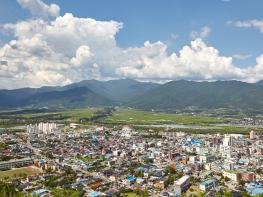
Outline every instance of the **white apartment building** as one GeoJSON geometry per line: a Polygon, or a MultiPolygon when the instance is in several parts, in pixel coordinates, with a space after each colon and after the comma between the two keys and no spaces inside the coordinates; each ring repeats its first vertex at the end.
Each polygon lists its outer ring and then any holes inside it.
{"type": "Polygon", "coordinates": [[[228,177],[230,179],[235,182],[239,182],[240,180],[240,174],[234,171],[224,171],[223,174],[224,177],[228,177]]]}
{"type": "Polygon", "coordinates": [[[48,134],[52,132],[53,130],[57,129],[57,124],[55,123],[42,123],[42,122],[38,124],[38,130],[46,134],[48,134]]]}
{"type": "Polygon", "coordinates": [[[180,196],[182,192],[186,191],[189,188],[190,184],[190,176],[186,175],[182,177],[174,182],[174,192],[177,197],[179,195],[180,196]]]}

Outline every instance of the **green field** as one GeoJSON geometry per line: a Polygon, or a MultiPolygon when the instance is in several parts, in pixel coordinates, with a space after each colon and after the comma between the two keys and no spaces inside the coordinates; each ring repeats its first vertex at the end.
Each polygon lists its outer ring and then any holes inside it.
{"type": "MultiPolygon", "coordinates": [[[[154,124],[171,124],[200,125],[204,125],[225,123],[229,121],[229,119],[220,117],[210,117],[203,115],[185,115],[172,113],[158,112],[146,111],[135,109],[121,108],[115,109],[117,110],[112,110],[113,114],[100,117],[96,119],[96,123],[117,124],[147,124],[145,125],[154,124]]],[[[24,125],[29,123],[51,121],[59,122],[63,123],[72,122],[78,122],[84,119],[86,123],[92,123],[92,118],[99,115],[97,114],[106,110],[102,108],[84,108],[82,109],[76,109],[61,111],[43,111],[45,112],[37,111],[34,112],[20,111],[15,112],[11,110],[10,114],[6,111],[4,115],[0,111],[0,126],[5,127],[20,125],[24,125]],[[1,121],[1,116],[6,118],[1,121]]]]}
{"type": "Polygon", "coordinates": [[[220,123],[226,123],[229,119],[203,116],[199,115],[182,115],[169,113],[159,112],[152,112],[133,109],[124,109],[122,108],[115,111],[112,116],[109,116],[103,120],[101,121],[106,123],[121,124],[168,124],[168,123],[192,125],[196,124],[201,125],[206,125],[220,123]]]}
{"type": "Polygon", "coordinates": [[[39,174],[41,171],[33,167],[22,167],[24,168],[20,168],[4,171],[0,171],[0,179],[10,179],[15,178],[28,176],[33,175],[39,174]]]}
{"type": "Polygon", "coordinates": [[[52,121],[60,123],[78,122],[82,119],[89,119],[93,117],[96,113],[97,112],[101,110],[103,108],[85,108],[81,109],[76,109],[61,111],[47,111],[35,110],[28,111],[24,110],[18,111],[10,111],[0,112],[0,128],[9,128],[11,127],[24,125],[39,122],[43,122],[52,121]]]}
{"type": "MultiPolygon", "coordinates": [[[[38,110],[34,110],[10,111],[0,112],[0,119],[5,117],[6,119],[2,120],[2,127],[10,127],[18,125],[24,125],[39,122],[46,122],[50,121],[54,122],[67,124],[71,122],[81,122],[84,127],[95,124],[120,125],[130,124],[136,127],[139,125],[146,127],[144,128],[140,127],[140,129],[149,130],[150,125],[174,124],[207,127],[206,129],[189,129],[191,128],[169,129],[172,131],[182,131],[194,133],[248,133],[252,128],[247,127],[227,126],[214,126],[217,124],[228,123],[232,118],[225,118],[218,115],[218,117],[212,117],[201,114],[181,114],[150,111],[146,111],[129,108],[118,108],[114,109],[110,108],[84,108],[82,109],[76,109],[60,111],[38,110]]],[[[154,128],[154,130],[163,131],[166,127],[154,128]]],[[[254,129],[254,130],[262,132],[262,129],[254,129]]]]}
{"type": "Polygon", "coordinates": [[[123,193],[122,192],[121,197],[142,197],[134,192],[129,192],[127,193],[123,193]]]}
{"type": "Polygon", "coordinates": [[[96,112],[101,109],[99,108],[85,108],[81,109],[75,109],[63,111],[55,112],[38,113],[28,114],[22,114],[21,116],[22,118],[33,119],[49,118],[56,119],[64,119],[70,121],[77,121],[82,118],[91,118],[94,114],[96,112]]]}

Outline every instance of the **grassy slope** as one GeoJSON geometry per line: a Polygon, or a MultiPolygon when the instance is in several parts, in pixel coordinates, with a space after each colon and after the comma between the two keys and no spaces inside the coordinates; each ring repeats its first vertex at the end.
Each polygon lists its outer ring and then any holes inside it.
{"type": "Polygon", "coordinates": [[[36,171],[38,170],[32,167],[22,167],[24,168],[19,168],[6,171],[0,171],[0,179],[3,179],[9,177],[7,178],[12,178],[23,177],[25,175],[27,176],[39,174],[40,170],[39,172],[36,171]]]}

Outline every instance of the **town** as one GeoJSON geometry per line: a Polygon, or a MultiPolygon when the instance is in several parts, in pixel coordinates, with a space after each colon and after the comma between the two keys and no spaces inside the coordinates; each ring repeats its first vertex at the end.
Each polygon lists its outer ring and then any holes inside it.
{"type": "Polygon", "coordinates": [[[0,179],[14,185],[17,191],[25,195],[46,197],[51,196],[65,196],[64,191],[77,196],[163,196],[254,196],[263,195],[263,139],[261,134],[251,130],[244,134],[205,134],[178,132],[170,132],[166,130],[157,132],[153,130],[143,131],[129,125],[110,127],[94,125],[88,129],[82,128],[80,124],[72,123],[66,126],[61,124],[48,122],[28,125],[24,132],[2,132],[0,136],[0,179]]]}
{"type": "Polygon", "coordinates": [[[263,0],[99,0],[0,0],[0,197],[263,197],[263,17],[263,0]]]}

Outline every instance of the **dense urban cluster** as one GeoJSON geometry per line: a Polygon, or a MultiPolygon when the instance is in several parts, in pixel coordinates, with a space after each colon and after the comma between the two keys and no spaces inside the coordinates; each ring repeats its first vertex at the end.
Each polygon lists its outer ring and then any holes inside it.
{"type": "Polygon", "coordinates": [[[95,196],[227,196],[255,196],[263,194],[263,139],[261,135],[253,131],[248,132],[247,135],[237,134],[190,134],[182,132],[168,132],[142,131],[138,129],[134,129],[130,126],[124,126],[108,128],[100,126],[93,126],[88,129],[81,128],[79,124],[69,124],[66,132],[61,130],[66,126],[50,123],[40,123],[35,125],[27,125],[27,132],[11,133],[1,133],[0,138],[0,178],[7,184],[12,184],[20,194],[45,197],[50,196],[95,196]],[[20,169],[24,169],[12,174],[10,172],[20,169]]]}

